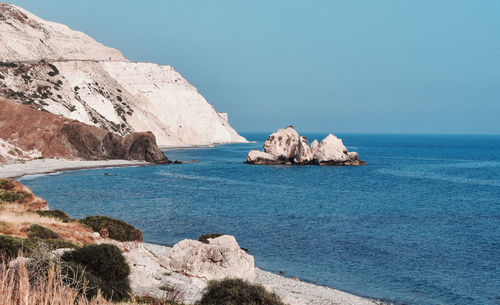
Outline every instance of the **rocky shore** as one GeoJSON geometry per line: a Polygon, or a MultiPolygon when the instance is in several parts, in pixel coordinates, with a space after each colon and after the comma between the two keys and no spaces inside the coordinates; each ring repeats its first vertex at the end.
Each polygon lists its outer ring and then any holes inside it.
{"type": "MultiPolygon", "coordinates": [[[[175,288],[178,293],[179,300],[186,304],[193,304],[200,299],[207,282],[205,278],[197,277],[190,275],[183,270],[176,270],[164,262],[164,258],[172,252],[173,248],[154,244],[133,242],[121,243],[110,241],[124,249],[124,254],[131,267],[131,285],[134,295],[149,295],[157,297],[163,297],[165,292],[159,288],[167,286],[175,288]]],[[[251,274],[250,278],[254,283],[261,284],[267,289],[275,293],[281,297],[284,303],[291,305],[329,305],[333,304],[352,305],[364,305],[385,304],[380,301],[357,296],[338,290],[308,283],[296,278],[289,278],[263,270],[252,265],[252,270],[245,267],[237,270],[225,264],[221,264],[217,267],[207,269],[199,266],[217,263],[203,261],[203,255],[198,256],[198,262],[191,260],[188,255],[183,258],[183,268],[194,268],[198,271],[202,271],[208,274],[216,270],[221,273],[218,278],[222,278],[225,271],[229,274],[244,271],[251,274]]],[[[215,247],[229,259],[231,259],[226,246],[215,247]]],[[[196,240],[184,240],[179,243],[201,244],[196,240]]],[[[111,242],[102,240],[98,242],[111,242]]],[[[200,249],[198,246],[192,249],[200,249]]]]}

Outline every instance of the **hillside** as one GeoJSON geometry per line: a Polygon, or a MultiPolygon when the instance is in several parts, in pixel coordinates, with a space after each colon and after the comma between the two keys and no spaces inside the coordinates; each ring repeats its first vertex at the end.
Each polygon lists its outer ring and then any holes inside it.
{"type": "Polygon", "coordinates": [[[217,112],[190,83],[181,76],[173,67],[147,63],[130,62],[117,50],[104,46],[82,32],[75,31],[63,25],[43,20],[20,8],[10,4],[0,3],[0,96],[29,106],[35,109],[49,112],[88,124],[97,126],[124,136],[132,132],[141,132],[150,131],[155,135],[159,146],[183,146],[206,145],[219,143],[246,142],[229,124],[226,114],[217,112]]]}
{"type": "Polygon", "coordinates": [[[169,163],[168,159],[161,150],[157,147],[154,135],[146,132],[140,133],[131,133],[123,137],[98,127],[89,125],[52,114],[33,109],[25,105],[5,100],[0,100],[0,139],[0,148],[0,162],[7,162],[13,159],[32,159],[33,157],[96,160],[118,159],[131,160],[141,160],[153,163],[169,163]]]}

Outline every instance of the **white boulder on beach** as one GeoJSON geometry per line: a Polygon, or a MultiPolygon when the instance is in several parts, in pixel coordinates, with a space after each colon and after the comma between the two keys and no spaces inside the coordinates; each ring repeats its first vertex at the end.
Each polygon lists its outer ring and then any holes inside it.
{"type": "Polygon", "coordinates": [[[354,166],[365,165],[366,163],[358,158],[358,152],[348,152],[341,139],[332,134],[330,134],[319,143],[315,139],[309,147],[308,140],[305,136],[300,136],[293,126],[289,126],[280,129],[268,137],[264,144],[264,152],[255,149],[250,151],[247,157],[247,163],[254,164],[270,165],[279,164],[289,164],[306,165],[310,164],[321,165],[349,165],[354,166]]]}
{"type": "Polygon", "coordinates": [[[252,281],[256,278],[253,256],[249,255],[243,250],[241,250],[234,236],[225,235],[208,240],[208,245],[199,241],[186,239],[179,242],[166,252],[160,259],[160,265],[167,269],[193,277],[209,280],[216,280],[228,277],[246,279],[252,281]]]}

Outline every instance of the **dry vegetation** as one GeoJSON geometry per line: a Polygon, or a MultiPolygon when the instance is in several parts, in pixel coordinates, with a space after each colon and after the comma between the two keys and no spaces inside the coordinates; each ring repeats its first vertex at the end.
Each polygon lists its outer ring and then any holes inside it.
{"type": "Polygon", "coordinates": [[[14,199],[23,197],[23,199],[11,201],[0,200],[0,234],[15,236],[24,238],[28,238],[28,232],[31,225],[37,224],[50,229],[58,234],[64,240],[80,245],[88,244],[93,242],[92,233],[92,229],[78,222],[65,222],[60,219],[52,217],[40,215],[34,211],[42,209],[47,209],[48,205],[44,200],[38,197],[34,196],[30,189],[18,182],[8,180],[4,179],[0,179],[0,192],[12,194],[19,194],[18,196],[14,195],[8,197],[14,199]]]}
{"type": "MultiPolygon", "coordinates": [[[[106,299],[99,290],[89,297],[88,291],[99,289],[100,285],[86,288],[90,281],[85,275],[93,277],[103,270],[95,270],[95,274],[79,273],[75,269],[72,275],[81,274],[72,278],[68,278],[67,268],[80,267],[73,263],[55,259],[48,251],[52,249],[50,242],[70,242],[78,246],[83,246],[95,243],[92,227],[70,218],[62,211],[49,211],[47,203],[42,199],[34,195],[30,189],[18,182],[0,178],[0,235],[3,239],[4,255],[12,251],[10,259],[16,257],[16,251],[20,251],[17,259],[8,263],[2,259],[9,259],[8,255],[0,259],[0,289],[0,304],[5,305],[65,305],[69,304],[82,305],[136,305],[140,304],[159,305],[166,305],[177,304],[172,302],[148,297],[135,298],[131,295],[128,302],[116,303],[106,299]],[[36,262],[38,247],[46,248],[43,263],[36,262]],[[15,245],[21,243],[27,248],[22,251],[15,245]],[[29,258],[24,258],[22,253],[29,254],[29,258]]],[[[91,253],[92,258],[100,257],[110,251],[100,252],[91,253]]],[[[86,247],[77,249],[83,251],[86,247]]],[[[106,272],[114,275],[116,272],[106,272]]]]}
{"type": "Polygon", "coordinates": [[[114,303],[109,302],[100,296],[98,296],[92,300],[88,300],[75,289],[66,284],[59,269],[53,265],[49,268],[48,273],[46,278],[41,278],[34,281],[30,276],[23,259],[18,259],[18,266],[16,267],[3,263],[0,269],[0,297],[3,305],[30,305],[34,304],[47,305],[66,305],[70,304],[81,305],[109,305],[114,303]]]}
{"type": "MultiPolygon", "coordinates": [[[[39,276],[34,278],[32,273],[26,265],[24,258],[20,256],[17,260],[17,265],[2,263],[0,267],[0,298],[2,305],[66,305],[70,304],[77,305],[137,305],[141,304],[158,305],[166,305],[175,304],[170,302],[147,297],[139,298],[132,297],[130,302],[122,303],[114,303],[105,299],[99,294],[95,297],[89,300],[78,289],[74,288],[68,284],[68,278],[62,275],[60,266],[53,264],[48,268],[48,272],[42,277],[39,276]]],[[[80,285],[85,290],[85,283],[79,279],[71,279],[74,287],[75,282],[80,281],[80,285]]]]}

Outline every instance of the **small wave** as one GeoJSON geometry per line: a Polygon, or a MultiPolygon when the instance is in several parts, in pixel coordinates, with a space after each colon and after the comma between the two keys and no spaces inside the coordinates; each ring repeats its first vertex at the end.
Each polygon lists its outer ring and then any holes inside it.
{"type": "Polygon", "coordinates": [[[58,172],[47,173],[39,174],[31,174],[25,175],[19,178],[18,180],[20,181],[24,181],[33,180],[41,177],[48,176],[52,176],[59,175],[63,172],[58,171],[58,172]]]}

